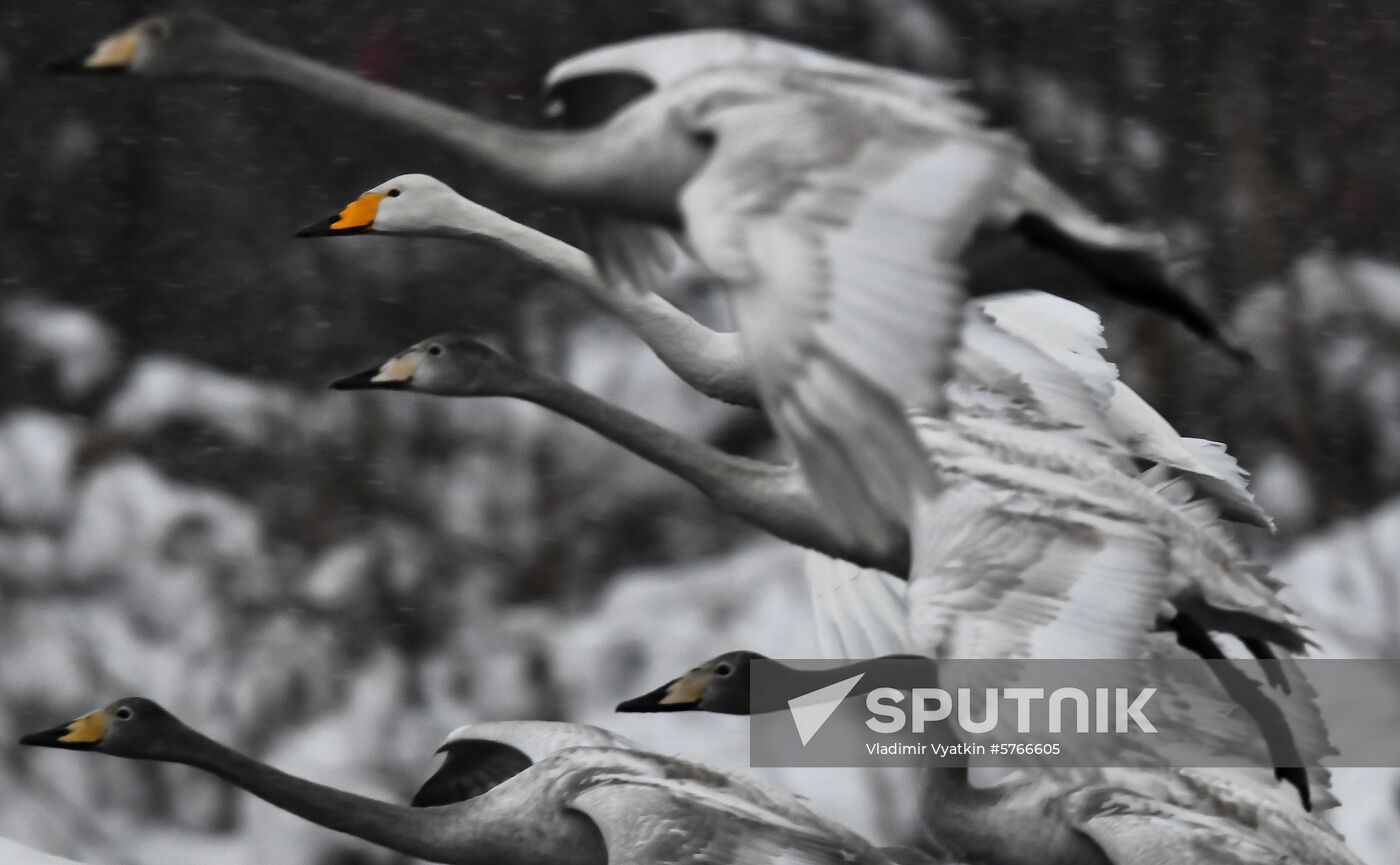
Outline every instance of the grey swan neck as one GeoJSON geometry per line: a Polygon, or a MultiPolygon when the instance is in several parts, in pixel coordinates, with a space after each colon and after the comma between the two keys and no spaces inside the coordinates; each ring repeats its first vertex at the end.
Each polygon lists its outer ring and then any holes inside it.
{"type": "Polygon", "coordinates": [[[431,233],[458,238],[484,238],[578,286],[595,303],[625,321],[668,368],[701,393],[723,402],[748,407],[758,407],[756,390],[738,335],[709,329],[659,295],[626,287],[609,286],[588,254],[555,237],[508,218],[460,196],[454,196],[455,218],[431,233]]]}
{"type": "Polygon", "coordinates": [[[855,548],[839,543],[823,522],[799,474],[787,466],[780,466],[728,454],[675,433],[556,378],[520,366],[517,380],[504,395],[528,400],[582,424],[636,454],[683,479],[724,508],[784,540],[868,567],[883,567],[903,577],[907,574],[907,553],[855,548]]]}
{"type": "MultiPolygon", "coordinates": [[[[279,808],[318,825],[415,857],[436,862],[461,862],[465,839],[461,837],[461,827],[471,819],[466,813],[454,813],[454,838],[447,834],[439,811],[394,805],[295,777],[244,755],[186,727],[181,741],[166,761],[185,764],[212,774],[279,808]]],[[[480,842],[482,848],[489,848],[490,840],[483,837],[480,842]]]]}
{"type": "Polygon", "coordinates": [[[280,83],[362,114],[383,119],[433,138],[504,174],[523,187],[570,199],[585,200],[606,190],[605,164],[598,161],[605,155],[590,132],[530,130],[488,120],[416,94],[362,78],[351,73],[240,34],[225,34],[218,48],[227,65],[238,70],[238,76],[280,83]]]}

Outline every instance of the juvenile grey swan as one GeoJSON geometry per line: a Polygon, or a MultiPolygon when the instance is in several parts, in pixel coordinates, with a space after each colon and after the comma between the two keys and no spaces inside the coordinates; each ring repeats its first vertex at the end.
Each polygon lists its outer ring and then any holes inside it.
{"type": "MultiPolygon", "coordinates": [[[[965,765],[924,768],[921,813],[933,839],[949,856],[975,865],[1160,865],[1189,862],[1195,865],[1361,865],[1337,831],[1321,818],[1303,812],[1256,771],[1241,769],[1091,769],[1049,768],[1017,771],[994,785],[974,785],[965,765]]],[[[649,693],[619,704],[620,712],[697,711],[739,715],[751,714],[750,666],[764,655],[736,650],[713,658],[649,693]]],[[[814,689],[857,672],[870,661],[822,672],[788,669],[797,691],[803,676],[811,677],[814,689]]],[[[943,720],[933,736],[955,743],[957,733],[943,720]]]]}
{"type": "Polygon", "coordinates": [[[511,865],[687,865],[707,861],[752,865],[798,862],[813,865],[882,865],[913,860],[902,847],[885,854],[847,829],[808,810],[795,796],[683,760],[642,751],[627,739],[589,725],[534,721],[478,723],[458,728],[440,748],[445,760],[414,797],[412,807],[390,804],[294,777],[208,739],[147,698],[125,698],[59,727],[23,737],[22,744],[102,753],[139,760],[185,764],[210,773],[282,809],[317,824],[417,858],[440,863],[511,865]]]}
{"type": "Polygon", "coordinates": [[[546,132],[509,127],[380,87],[254,41],[209,17],[177,13],[145,20],[99,44],[77,67],[149,74],[233,74],[271,78],[429,133],[536,192],[583,209],[608,281],[646,289],[682,248],[730,291],[742,341],[768,419],[796,458],[829,528],[851,539],[890,543],[917,500],[938,486],[902,411],[907,404],[937,410],[966,295],[959,258],[978,229],[1018,227],[1079,263],[1108,261],[1093,274],[1135,288],[1163,278],[1145,263],[1153,243],[1100,222],[1035,170],[1014,138],[983,128],[981,114],[959,99],[951,85],[748,34],[702,31],[649,38],[588,52],[556,66],[546,82],[565,103],[587,102],[599,77],[642,79],[652,88],[590,129],[546,132]]]}
{"type": "MultiPolygon", "coordinates": [[[[776,535],[808,548],[907,578],[911,575],[909,534],[915,525],[929,569],[947,571],[947,565],[935,553],[938,547],[985,543],[988,537],[1019,531],[1000,552],[1006,560],[964,560],[954,586],[975,596],[994,588],[979,580],[972,563],[1021,579],[1027,566],[1042,572],[1060,557],[1074,561],[1074,578],[1095,579],[1096,568],[1114,586],[1116,634],[1131,640],[1130,610],[1155,606],[1166,596],[1209,628],[1273,642],[1292,652],[1307,644],[1277,596],[1277,585],[1246,562],[1214,526],[1215,509],[1181,495],[1186,489],[1171,482],[1155,487],[1102,460],[1095,448],[1051,447],[1066,436],[1073,443],[1079,428],[1018,431],[1006,425],[953,424],[913,413],[931,464],[958,482],[934,503],[928,518],[909,522],[894,544],[850,542],[822,526],[801,476],[786,467],[727,455],[664,429],[558,379],[521,366],[475,338],[450,333],[412,346],[379,366],[333,383],[336,389],[397,389],[451,396],[510,396],[533,401],[582,423],[687,480],[717,502],[776,535]],[[1093,532],[1098,542],[1085,549],[1061,533],[1067,528],[1093,532]],[[1165,574],[1169,589],[1155,584],[1159,574],[1165,574]],[[1110,554],[1101,562],[1094,554],[1099,548],[1110,554]],[[979,504],[979,496],[998,500],[979,504]]],[[[1013,638],[1021,648],[1042,622],[1022,622],[1029,630],[1013,638]]],[[[1008,400],[1023,410],[1024,399],[1008,400]]],[[[956,622],[943,623],[956,634],[956,622]]]]}

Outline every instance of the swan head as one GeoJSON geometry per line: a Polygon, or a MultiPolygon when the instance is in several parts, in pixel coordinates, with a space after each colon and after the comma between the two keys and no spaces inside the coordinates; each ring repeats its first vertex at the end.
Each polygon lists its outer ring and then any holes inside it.
{"type": "Polygon", "coordinates": [[[616,711],[632,713],[686,711],[701,711],[713,713],[747,715],[750,711],[750,666],[752,661],[766,657],[754,652],[741,650],[725,653],[697,666],[679,677],[644,695],[622,702],[616,707],[616,711]]]}
{"type": "Polygon", "coordinates": [[[22,737],[20,743],[24,745],[72,750],[95,751],[116,756],[149,759],[169,758],[175,756],[169,749],[189,731],[182,723],[160,705],[146,698],[128,697],[116,701],[103,708],[83,715],[65,724],[22,737]]]}
{"type": "Polygon", "coordinates": [[[334,215],[304,227],[297,232],[297,237],[311,237],[365,234],[391,234],[421,236],[459,236],[472,233],[472,205],[442,181],[425,174],[405,174],[387,181],[365,192],[334,215]]]}
{"type": "Polygon", "coordinates": [[[469,334],[447,333],[424,340],[393,356],[378,366],[332,382],[330,388],[338,390],[360,390],[364,389],[405,390],[443,395],[462,396],[507,395],[519,368],[500,352],[469,334]]]}
{"type": "Polygon", "coordinates": [[[226,40],[236,38],[236,32],[227,24],[207,14],[187,11],[157,15],[145,18],[99,41],[79,56],[51,64],[50,71],[61,73],[126,73],[150,76],[209,75],[228,71],[221,65],[219,51],[226,40]]]}

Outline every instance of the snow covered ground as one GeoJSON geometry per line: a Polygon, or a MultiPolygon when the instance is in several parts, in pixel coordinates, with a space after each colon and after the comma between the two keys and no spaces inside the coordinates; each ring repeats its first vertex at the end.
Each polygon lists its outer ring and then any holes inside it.
{"type": "MultiPolygon", "coordinates": [[[[3,318],[23,321],[24,352],[82,398],[101,393],[99,408],[86,415],[29,406],[0,415],[0,710],[9,734],[45,727],[129,693],[153,697],[201,730],[297,774],[371,795],[404,802],[429,770],[440,737],[473,719],[560,718],[601,724],[661,751],[743,770],[747,762],[746,721],[738,718],[678,715],[616,716],[612,706],[721,651],[742,647],[790,657],[816,653],[798,551],[725,518],[666,474],[535,408],[512,403],[312,392],[241,378],[167,355],[124,356],[102,323],[78,311],[28,302],[3,318]],[[625,551],[608,546],[620,523],[634,533],[625,551]]],[[[0,767],[0,835],[94,865],[394,862],[397,857],[304,823],[188,769],[10,747],[0,767]]],[[[1396,654],[1400,503],[1289,549],[1280,565],[1331,655],[1396,654]]],[[[573,380],[694,436],[714,435],[743,414],[699,399],[674,382],[645,351],[610,324],[574,330],[573,380]]],[[[754,770],[755,775],[807,795],[815,807],[886,843],[908,842],[917,834],[908,774],[857,770],[754,770]]],[[[1389,863],[1400,839],[1395,771],[1338,772],[1344,806],[1336,816],[1356,850],[1376,865],[1389,863]]],[[[1308,519],[1305,484],[1280,456],[1258,478],[1267,505],[1308,519]]],[[[0,846],[2,863],[57,862],[39,857],[0,846]]],[[[1270,308],[1263,299],[1250,320],[1264,333],[1270,308]]]]}
{"type": "MultiPolygon", "coordinates": [[[[428,772],[437,740],[455,726],[477,718],[567,718],[608,726],[659,750],[734,768],[747,766],[746,721],[699,715],[614,715],[612,706],[719,652],[741,647],[789,657],[816,654],[797,550],[719,519],[673,480],[591,436],[523,405],[308,393],[230,376],[174,357],[129,357],[119,372],[116,350],[70,352],[64,334],[86,346],[103,327],[72,309],[21,308],[36,335],[30,351],[56,365],[57,382],[121,381],[91,420],[50,410],[16,409],[0,418],[0,707],[12,731],[49,725],[129,692],[152,696],[201,729],[298,774],[402,802],[428,772]],[[333,505],[262,476],[253,485],[178,478],[142,445],[171,428],[221,441],[209,460],[247,451],[268,463],[347,448],[368,415],[382,426],[377,465],[344,468],[373,475],[401,504],[314,545],[273,519],[333,519],[333,505]],[[631,499],[672,512],[646,522],[695,524],[680,534],[675,564],[630,564],[592,592],[576,586],[550,598],[503,604],[548,532],[583,532],[631,499]],[[560,487],[595,492],[580,514],[554,514],[546,530],[529,483],[529,442],[547,439],[560,487]],[[401,444],[431,437],[433,449],[401,444]]],[[[357,850],[357,863],[396,858],[309,825],[181,767],[152,767],[66,752],[12,752],[0,767],[0,834],[95,865],[158,864],[178,859],[234,865],[268,861],[330,862],[339,850],[357,850]]],[[[1400,560],[1400,503],[1295,547],[1280,565],[1331,655],[1397,654],[1395,561],[1400,560]]],[[[699,436],[720,427],[733,413],[685,393],[641,351],[601,325],[578,330],[576,380],[699,436]]],[[[883,841],[909,841],[917,833],[908,775],[854,770],[759,770],[754,774],[803,793],[816,807],[883,841]]],[[[1397,843],[1396,772],[1355,770],[1337,775],[1347,804],[1336,816],[1359,852],[1380,865],[1397,843]]],[[[1261,493],[1283,511],[1297,484],[1276,465],[1260,475],[1261,493]]],[[[589,560],[589,543],[569,543],[561,555],[589,560]]]]}

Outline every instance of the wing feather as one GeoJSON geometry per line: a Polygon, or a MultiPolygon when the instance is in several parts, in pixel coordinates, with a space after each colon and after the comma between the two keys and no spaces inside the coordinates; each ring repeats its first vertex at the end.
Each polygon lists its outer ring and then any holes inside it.
{"type": "Polygon", "coordinates": [[[1130,388],[1120,382],[1115,385],[1107,412],[1107,421],[1116,434],[1138,457],[1171,467],[1187,474],[1196,488],[1218,502],[1232,518],[1270,529],[1274,528],[1273,521],[1255,500],[1247,485],[1248,474],[1228,452],[1225,445],[1205,439],[1182,437],[1171,424],[1130,388]]]}
{"type": "Polygon", "coordinates": [[[911,490],[927,487],[933,476],[902,411],[905,405],[937,406],[960,329],[964,299],[963,274],[955,260],[1004,188],[1021,150],[1008,139],[988,133],[957,134],[912,124],[892,112],[863,109],[855,100],[790,97],[751,101],[710,112],[703,123],[717,140],[711,158],[681,196],[687,235],[699,259],[729,284],[740,331],[764,405],[840,535],[863,538],[907,517],[911,490]]]}
{"type": "Polygon", "coordinates": [[[921,508],[909,593],[911,638],[917,651],[939,658],[1141,658],[1167,589],[1167,553],[1159,538],[1143,527],[1100,517],[1087,509],[1075,511],[1064,501],[1049,507],[1037,499],[969,484],[948,490],[921,508]]]}
{"type": "Polygon", "coordinates": [[[710,780],[618,773],[599,773],[574,795],[569,805],[591,818],[603,836],[611,863],[635,863],[639,865],[879,865],[884,859],[866,842],[790,802],[771,808],[766,794],[756,795],[750,785],[718,786],[710,780]]]}
{"type": "Polygon", "coordinates": [[[818,631],[818,645],[824,657],[847,659],[869,658],[909,652],[906,613],[906,583],[885,572],[862,568],[809,550],[805,560],[805,570],[818,631]]]}
{"type": "Polygon", "coordinates": [[[1065,806],[1076,828],[1100,847],[1111,863],[1161,863],[1185,861],[1218,863],[1222,865],[1307,865],[1318,862],[1358,865],[1359,861],[1334,833],[1314,828],[1311,819],[1299,814],[1295,821],[1272,824],[1272,833],[1261,832],[1230,814],[1183,807],[1118,788],[1097,787],[1071,794],[1065,806]]]}

